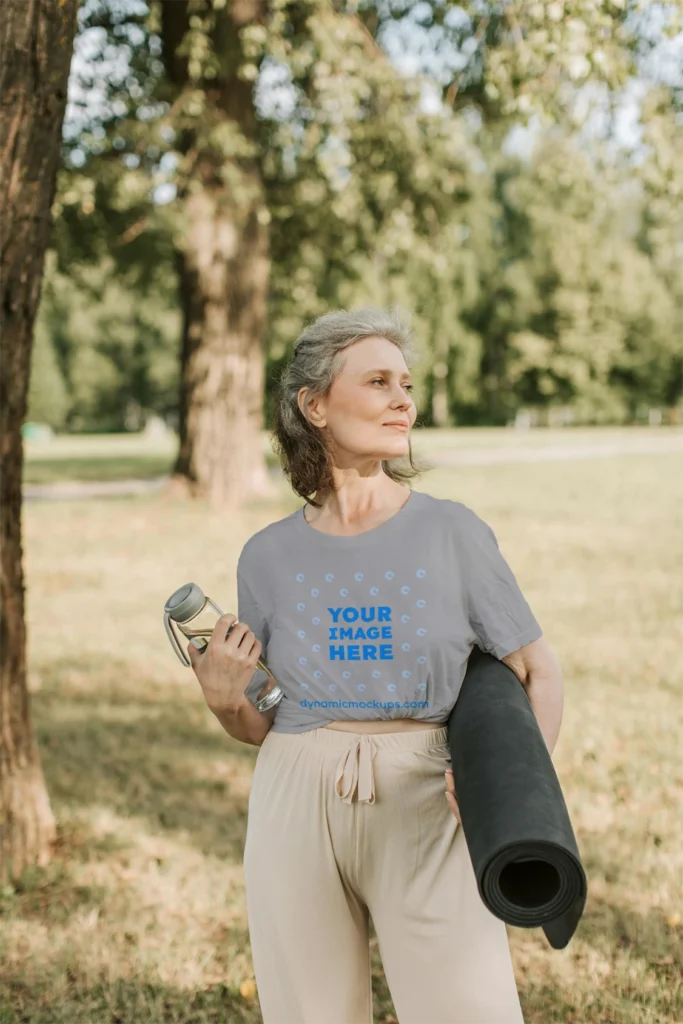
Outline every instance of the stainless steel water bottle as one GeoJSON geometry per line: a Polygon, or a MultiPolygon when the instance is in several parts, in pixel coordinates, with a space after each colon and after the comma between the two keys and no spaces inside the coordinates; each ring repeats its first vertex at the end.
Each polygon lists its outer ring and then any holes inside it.
{"type": "MultiPolygon", "coordinates": [[[[190,583],[182,586],[171,595],[164,606],[164,625],[172,647],[183,665],[187,667],[191,667],[191,662],[186,652],[181,645],[181,638],[188,639],[202,653],[207,647],[217,621],[224,613],[196,584],[190,583]]],[[[277,705],[285,694],[276,684],[269,692],[253,703],[259,711],[265,711],[277,705]]],[[[255,666],[272,676],[265,661],[259,657],[255,666]]],[[[228,636],[236,622],[231,625],[226,634],[228,636]]]]}

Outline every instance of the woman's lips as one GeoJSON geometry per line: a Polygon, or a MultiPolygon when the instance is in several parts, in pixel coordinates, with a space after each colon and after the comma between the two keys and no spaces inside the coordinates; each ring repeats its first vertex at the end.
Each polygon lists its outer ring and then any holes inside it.
{"type": "Polygon", "coordinates": [[[406,432],[408,428],[407,425],[403,424],[393,423],[385,424],[385,426],[391,427],[406,432]]]}

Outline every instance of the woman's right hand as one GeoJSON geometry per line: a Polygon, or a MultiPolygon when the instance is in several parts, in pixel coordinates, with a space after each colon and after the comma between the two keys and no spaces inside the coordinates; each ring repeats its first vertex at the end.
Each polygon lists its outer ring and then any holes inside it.
{"type": "Polygon", "coordinates": [[[239,623],[235,615],[225,614],[217,621],[208,645],[202,654],[190,641],[187,650],[192,666],[202,689],[207,705],[212,712],[231,710],[241,703],[246,689],[253,675],[262,647],[261,643],[245,623],[239,623]]]}

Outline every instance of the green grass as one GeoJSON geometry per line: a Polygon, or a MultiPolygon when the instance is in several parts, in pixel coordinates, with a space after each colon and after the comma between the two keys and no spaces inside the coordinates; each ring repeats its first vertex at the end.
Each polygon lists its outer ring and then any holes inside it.
{"type": "MultiPolygon", "coordinates": [[[[24,440],[24,482],[28,484],[42,484],[84,481],[108,481],[157,477],[171,473],[176,457],[177,440],[173,435],[163,439],[148,438],[141,434],[117,434],[113,435],[76,435],[58,436],[50,441],[24,440]]],[[[680,428],[664,427],[537,429],[522,431],[504,428],[456,428],[443,430],[417,427],[413,432],[412,443],[414,455],[428,459],[463,449],[538,449],[597,443],[610,443],[625,438],[632,440],[681,437],[680,428]]],[[[277,458],[272,449],[268,431],[262,431],[262,449],[269,465],[277,466],[277,458]]]]}
{"type": "MultiPolygon", "coordinates": [[[[257,1024],[261,1019],[254,989],[241,864],[251,777],[258,750],[229,738],[206,709],[193,676],[175,660],[163,631],[160,612],[167,595],[188,579],[197,581],[228,611],[236,608],[235,564],[250,535],[302,504],[284,487],[276,504],[254,503],[232,518],[158,495],[122,499],[26,503],[24,513],[29,669],[33,716],[60,840],[55,859],[48,869],[28,872],[21,885],[0,895],[0,1024],[257,1024]]],[[[586,910],[574,937],[565,950],[551,950],[541,929],[507,927],[526,1024],[674,1024],[683,1020],[683,768],[679,749],[683,728],[683,667],[680,656],[683,619],[683,478],[680,455],[668,453],[563,462],[516,463],[436,469],[415,482],[416,489],[463,501],[490,523],[565,672],[565,714],[554,758],[590,885],[586,910]]],[[[396,1019],[374,934],[371,949],[376,1023],[396,1019]]]]}
{"type": "Polygon", "coordinates": [[[172,469],[172,459],[163,456],[155,457],[133,455],[128,457],[114,457],[106,456],[87,458],[73,458],[33,460],[27,465],[24,475],[25,484],[45,484],[78,481],[107,481],[129,479],[145,479],[167,475],[172,469]]]}
{"type": "Polygon", "coordinates": [[[44,484],[83,481],[106,481],[149,478],[168,474],[172,469],[175,459],[177,442],[175,438],[151,439],[132,434],[126,435],[59,436],[50,441],[24,441],[24,482],[28,484],[44,484]]]}

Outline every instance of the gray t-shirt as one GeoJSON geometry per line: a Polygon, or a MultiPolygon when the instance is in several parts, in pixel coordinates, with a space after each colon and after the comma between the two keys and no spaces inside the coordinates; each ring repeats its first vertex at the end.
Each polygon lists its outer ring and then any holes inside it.
{"type": "MultiPolygon", "coordinates": [[[[261,655],[286,696],[277,707],[273,731],[298,734],[334,721],[414,719],[444,723],[455,704],[474,644],[499,659],[542,636],[542,631],[501,552],[494,532],[469,506],[412,489],[407,503],[383,524],[359,535],[342,537],[323,534],[304,520],[303,507],[254,534],[244,546],[237,565],[238,619],[248,624],[262,645],[261,655]]],[[[269,678],[263,670],[256,670],[245,693],[253,702],[269,678]]]]}

